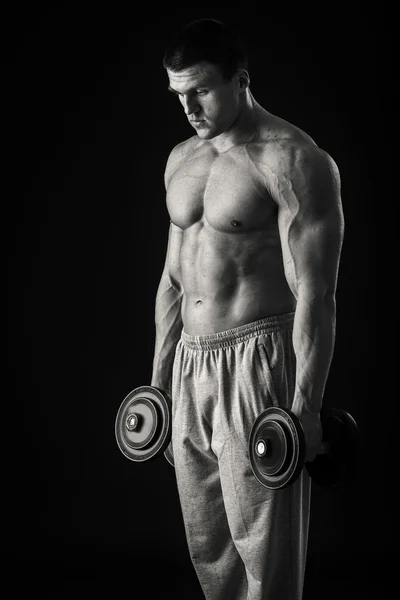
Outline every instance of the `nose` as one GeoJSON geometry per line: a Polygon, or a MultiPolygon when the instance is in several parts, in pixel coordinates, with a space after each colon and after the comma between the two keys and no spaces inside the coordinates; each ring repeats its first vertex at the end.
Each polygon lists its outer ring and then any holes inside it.
{"type": "Polygon", "coordinates": [[[199,111],[200,107],[195,98],[184,95],[182,95],[181,98],[182,105],[184,109],[185,114],[188,116],[199,111]]]}

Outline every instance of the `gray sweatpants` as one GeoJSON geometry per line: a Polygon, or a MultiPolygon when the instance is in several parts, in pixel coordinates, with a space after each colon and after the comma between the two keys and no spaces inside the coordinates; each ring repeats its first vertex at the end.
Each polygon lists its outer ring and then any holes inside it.
{"type": "Polygon", "coordinates": [[[192,562],[207,600],[301,600],[302,594],[307,546],[310,504],[310,480],[305,468],[295,483],[282,490],[268,490],[257,481],[251,469],[248,448],[250,430],[257,416],[269,405],[291,408],[295,378],[295,358],[292,343],[293,313],[264,319],[234,329],[206,336],[189,336],[183,331],[177,346],[173,370],[172,391],[173,404],[172,444],[178,489],[189,550],[192,562]]]}

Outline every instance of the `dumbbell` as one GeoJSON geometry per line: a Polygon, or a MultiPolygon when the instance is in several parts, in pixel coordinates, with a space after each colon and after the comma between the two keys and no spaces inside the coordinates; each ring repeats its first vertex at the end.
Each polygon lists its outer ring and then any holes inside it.
{"type": "Polygon", "coordinates": [[[282,489],[293,483],[298,477],[304,465],[313,482],[325,488],[338,488],[352,480],[356,470],[361,444],[361,438],[358,426],[352,415],[343,409],[322,407],[320,414],[322,429],[322,443],[316,458],[310,462],[305,462],[306,446],[304,433],[300,420],[292,411],[278,407],[269,407],[262,412],[254,422],[249,439],[249,452],[251,467],[256,478],[261,484],[270,489],[282,489]]]}
{"type": "Polygon", "coordinates": [[[171,420],[172,401],[166,392],[153,386],[142,386],[134,389],[123,400],[118,410],[115,422],[115,435],[118,446],[123,454],[129,459],[135,462],[142,462],[151,460],[156,458],[166,450],[170,442],[172,425],[171,420]]]}
{"type": "MultiPolygon", "coordinates": [[[[298,477],[304,465],[313,482],[326,488],[338,487],[348,482],[354,475],[361,442],[359,429],[353,417],[346,410],[335,408],[322,408],[320,415],[323,432],[321,448],[316,458],[311,462],[305,462],[306,446],[304,433],[299,419],[290,410],[278,407],[269,407],[258,416],[251,429],[248,446],[251,467],[256,478],[264,487],[271,489],[282,489],[293,483],[298,477]]],[[[171,446],[171,400],[165,392],[152,386],[142,386],[135,389],[125,397],[118,411],[115,424],[115,431],[117,443],[122,453],[129,459],[135,462],[141,462],[154,459],[163,453],[170,464],[174,466],[173,452],[171,446]]]]}

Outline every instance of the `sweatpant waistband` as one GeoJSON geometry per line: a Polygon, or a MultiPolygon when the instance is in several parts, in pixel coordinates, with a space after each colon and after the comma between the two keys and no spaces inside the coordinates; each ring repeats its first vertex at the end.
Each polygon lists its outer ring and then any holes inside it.
{"type": "Polygon", "coordinates": [[[294,312],[281,315],[268,317],[234,328],[220,332],[215,333],[202,336],[197,336],[188,335],[183,329],[181,333],[181,338],[182,342],[187,348],[200,351],[227,348],[235,345],[256,336],[293,329],[294,316],[294,312]]]}

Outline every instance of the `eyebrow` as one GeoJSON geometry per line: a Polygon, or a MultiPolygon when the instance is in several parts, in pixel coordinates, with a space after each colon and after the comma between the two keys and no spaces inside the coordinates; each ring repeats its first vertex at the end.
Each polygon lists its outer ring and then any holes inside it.
{"type": "MultiPolygon", "coordinates": [[[[199,86],[195,86],[189,89],[188,92],[201,89],[207,89],[208,86],[204,85],[197,85],[199,86]]],[[[168,91],[175,94],[179,94],[180,93],[169,85],[168,86],[168,91]]]]}

